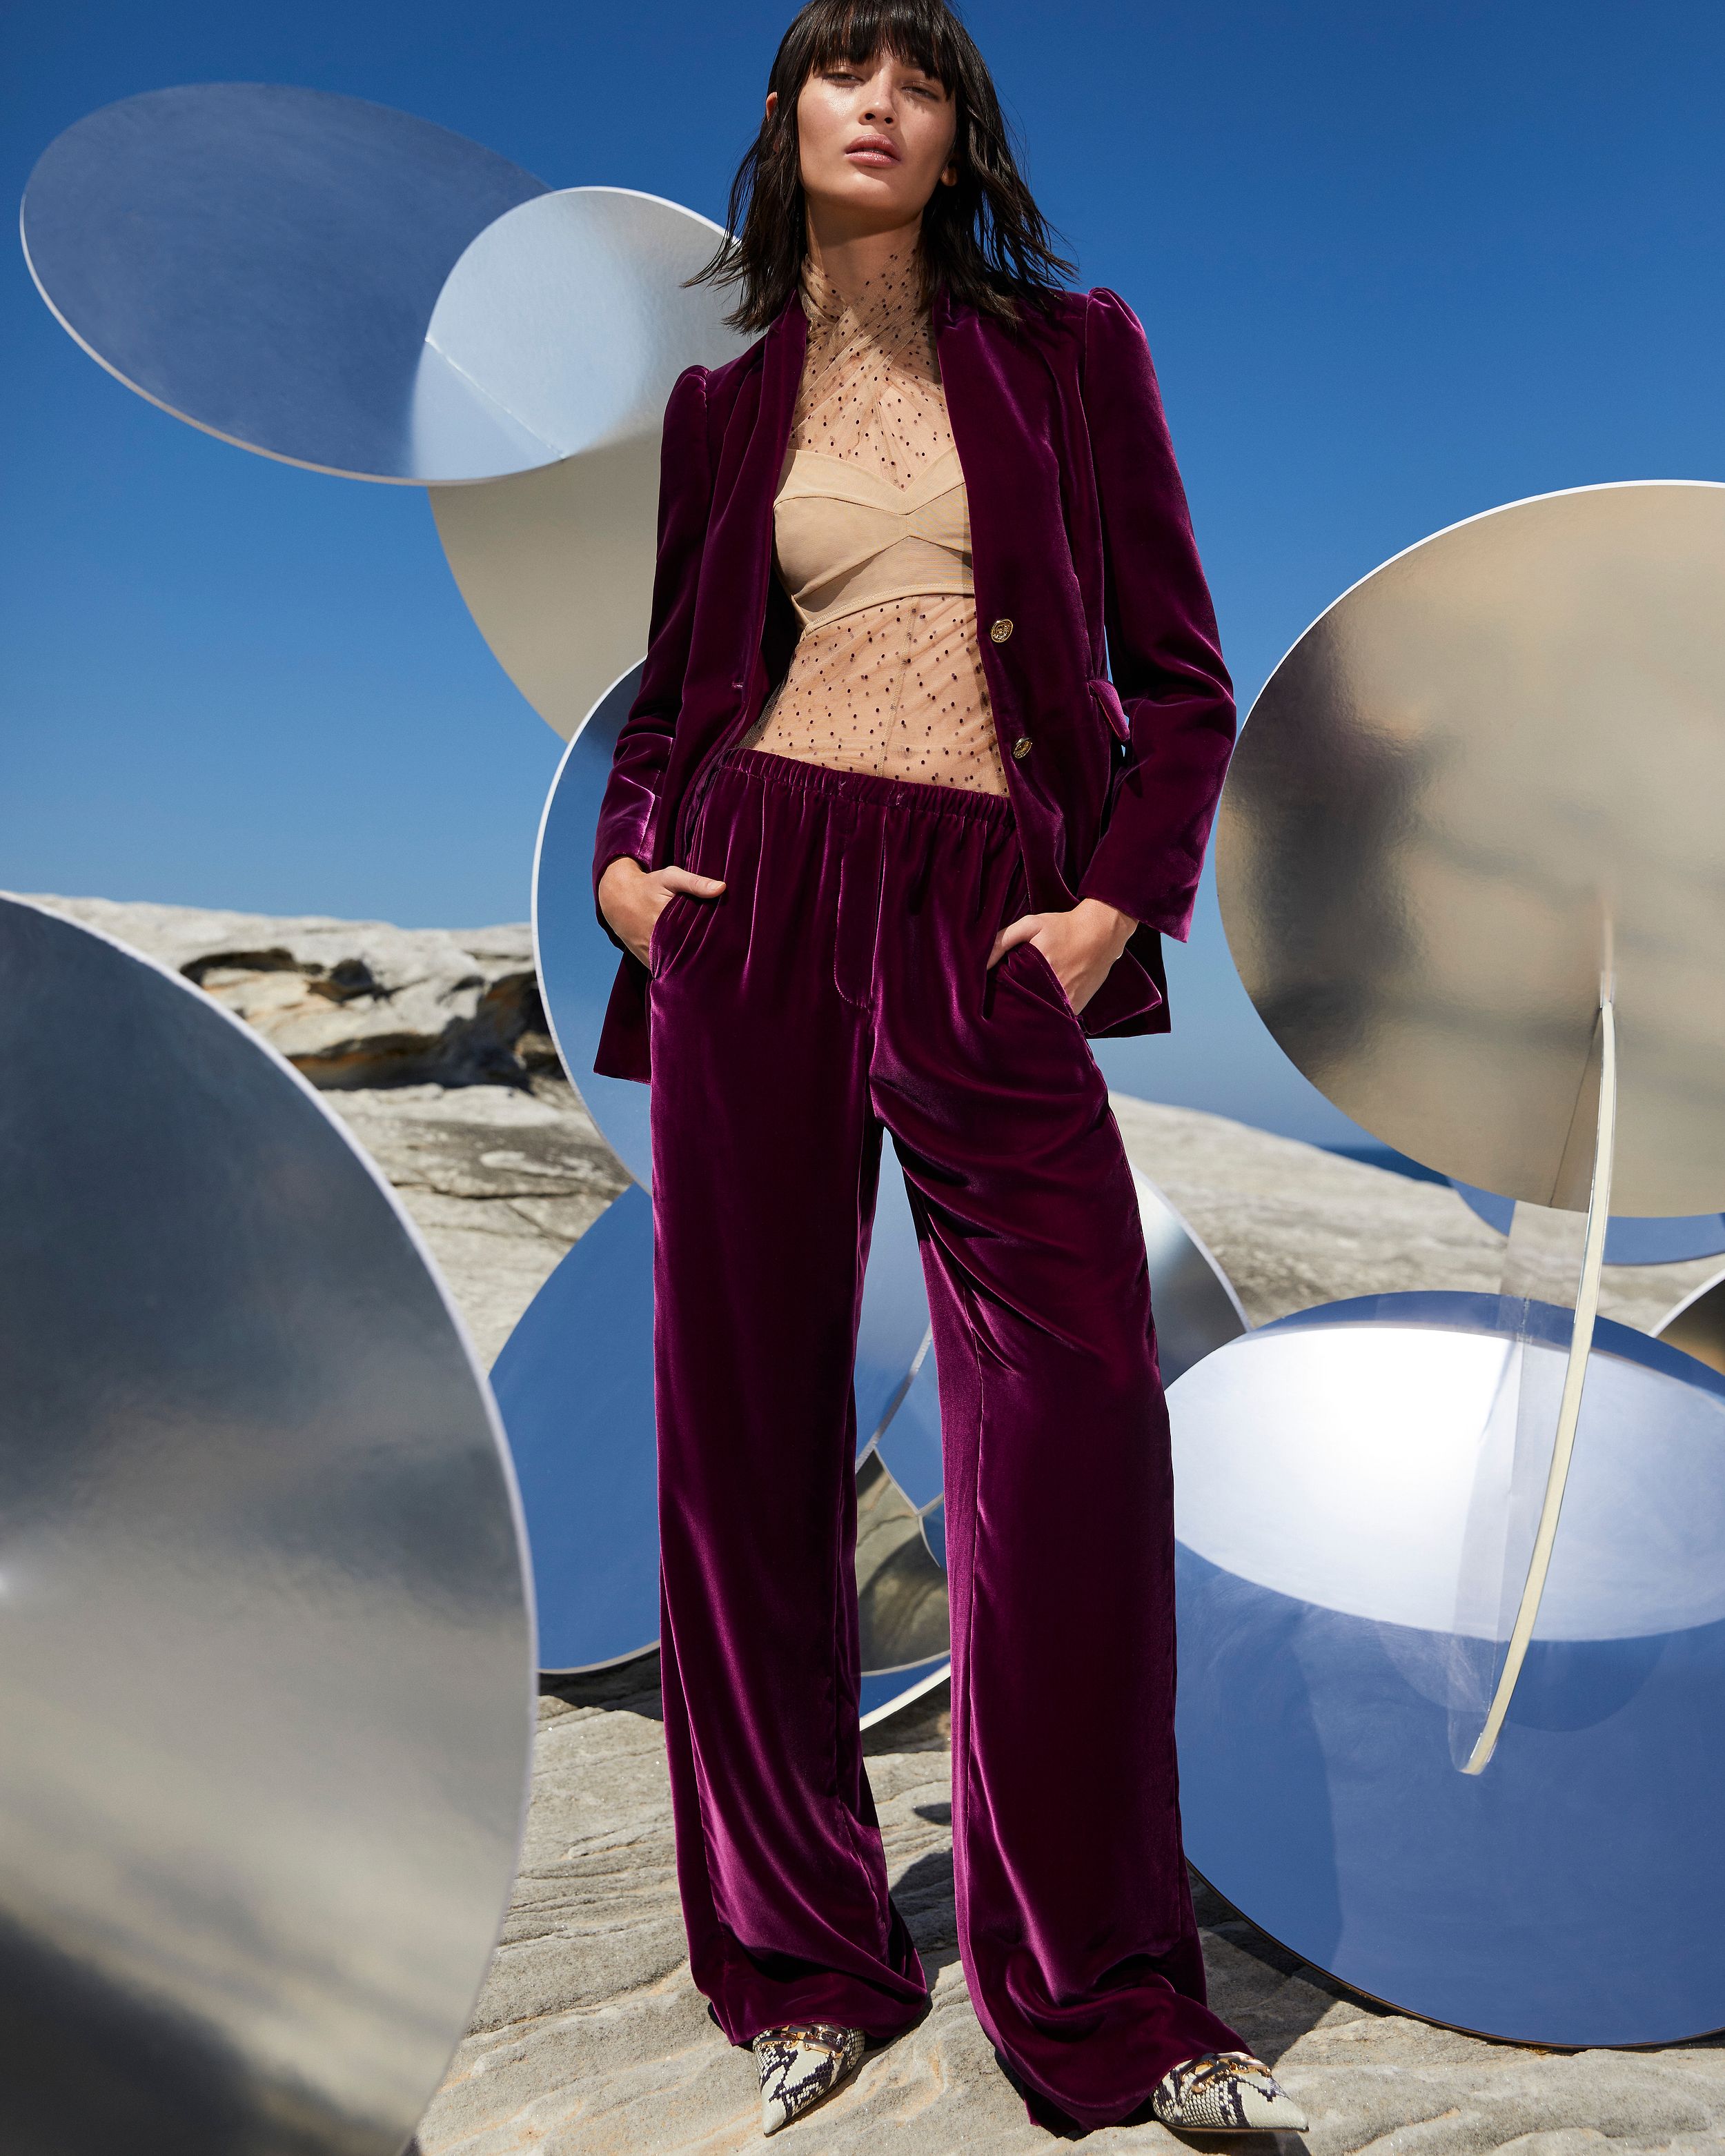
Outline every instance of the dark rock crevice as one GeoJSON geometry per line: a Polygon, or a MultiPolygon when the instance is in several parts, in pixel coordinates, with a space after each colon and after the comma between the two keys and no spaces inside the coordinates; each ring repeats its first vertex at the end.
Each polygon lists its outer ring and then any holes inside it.
{"type": "Polygon", "coordinates": [[[155,957],[250,1024],[320,1089],[338,1091],[414,1086],[506,1086],[523,1090],[560,1069],[534,970],[531,931],[515,924],[476,932],[413,931],[380,922],[349,922],[319,916],[281,920],[141,903],[56,898],[54,906],[155,957]]]}

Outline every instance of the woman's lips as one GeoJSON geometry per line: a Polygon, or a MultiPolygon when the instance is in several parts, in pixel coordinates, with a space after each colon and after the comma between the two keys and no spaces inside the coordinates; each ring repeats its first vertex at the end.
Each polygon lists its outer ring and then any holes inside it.
{"type": "Polygon", "coordinates": [[[900,160],[898,153],[887,144],[875,140],[862,140],[850,145],[845,153],[848,157],[860,163],[878,167],[896,165],[900,160]]]}

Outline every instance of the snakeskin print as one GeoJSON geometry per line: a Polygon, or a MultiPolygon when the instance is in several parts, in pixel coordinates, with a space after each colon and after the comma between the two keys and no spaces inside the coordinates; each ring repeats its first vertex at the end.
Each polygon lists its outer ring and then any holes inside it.
{"type": "Polygon", "coordinates": [[[865,2043],[862,2031],[826,2025],[788,2025],[766,2031],[752,2041],[762,2100],[762,2134],[771,2134],[831,2093],[861,2061],[865,2043]]]}
{"type": "Polygon", "coordinates": [[[1200,2055],[1170,2070],[1152,2094],[1152,2109],[1161,2123],[1187,2131],[1224,2131],[1306,2130],[1305,2117],[1276,2082],[1266,2066],[1248,2052],[1200,2055]]]}

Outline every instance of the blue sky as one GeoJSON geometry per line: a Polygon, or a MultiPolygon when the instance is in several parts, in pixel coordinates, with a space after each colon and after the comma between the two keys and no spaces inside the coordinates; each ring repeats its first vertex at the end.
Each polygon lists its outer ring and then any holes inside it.
{"type": "MultiPolygon", "coordinates": [[[[1715,1],[1188,0],[1162,5],[974,0],[966,13],[1026,144],[1029,178],[1089,284],[1122,290],[1148,329],[1243,709],[1299,632],[1341,590],[1392,552],[1455,519],[1524,495],[1601,480],[1725,476],[1725,10],[1715,1]]],[[[146,407],[82,357],[39,304],[15,245],[1,279],[0,882],[8,887],[456,925],[525,916],[532,834],[558,744],[497,670],[459,602],[418,493],[327,480],[237,452],[146,407]]],[[[401,105],[490,145],[554,186],[602,182],[649,189],[718,217],[789,9],[761,4],[518,7],[303,0],[290,8],[12,0],[0,24],[0,136],[13,201],[42,147],[85,111],[142,90],[201,79],[288,80],[401,105]]],[[[1172,954],[1176,1035],[1106,1051],[1115,1082],[1321,1138],[1348,1134],[1267,1043],[1238,988],[1207,897],[1192,947],[1172,954]]]]}

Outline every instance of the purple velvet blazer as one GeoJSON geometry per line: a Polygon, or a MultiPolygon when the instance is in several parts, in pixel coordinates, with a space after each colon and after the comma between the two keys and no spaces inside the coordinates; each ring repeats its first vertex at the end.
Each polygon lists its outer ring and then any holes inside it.
{"type": "MultiPolygon", "coordinates": [[[[951,425],[968,491],[979,645],[1034,911],[1065,910],[1085,896],[1110,902],[1141,924],[1080,1019],[1092,1038],[1168,1029],[1160,936],[1187,937],[1208,835],[1235,735],[1235,706],[1143,330],[1127,303],[1107,288],[1062,295],[1054,316],[1012,331],[939,288],[931,316],[951,425]]],[[[620,731],[597,829],[593,886],[612,858],[629,854],[649,869],[683,862],[694,815],[719,750],[748,730],[788,666],[799,623],[773,568],[773,506],[803,367],[808,323],[797,293],[762,338],[724,367],[687,368],[675,382],[665,411],[656,564],[649,647],[639,691],[620,731]]],[[[601,1075],[648,1079],[647,968],[624,950],[594,1060],[601,1075]]]]}

